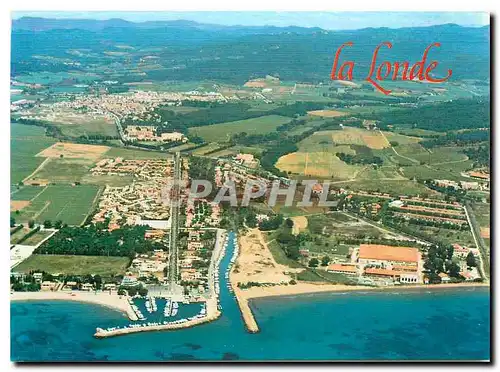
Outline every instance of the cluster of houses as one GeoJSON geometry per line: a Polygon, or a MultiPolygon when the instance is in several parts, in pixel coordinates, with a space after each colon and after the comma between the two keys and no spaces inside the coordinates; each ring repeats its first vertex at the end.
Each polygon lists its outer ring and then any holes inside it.
{"type": "Polygon", "coordinates": [[[482,190],[486,191],[489,190],[489,182],[467,181],[457,181],[441,179],[434,180],[436,185],[442,187],[447,187],[445,188],[451,187],[457,190],[482,190]]]}
{"type": "Polygon", "coordinates": [[[209,244],[203,238],[204,231],[198,230],[189,230],[187,241],[187,248],[182,254],[179,264],[180,265],[179,269],[180,271],[181,281],[190,283],[197,286],[197,292],[201,294],[208,290],[208,264],[206,268],[195,267],[192,263],[207,259],[200,257],[200,251],[203,250],[210,252],[213,250],[214,246],[206,246],[209,244]]]}
{"type": "Polygon", "coordinates": [[[257,167],[259,163],[257,159],[251,154],[241,153],[236,154],[232,159],[237,163],[244,166],[251,168],[255,168],[257,167]]]}
{"type": "Polygon", "coordinates": [[[220,223],[221,219],[221,209],[219,204],[211,202],[201,199],[187,205],[186,210],[186,219],[185,226],[186,228],[195,227],[218,227],[220,223]]]}
{"type": "Polygon", "coordinates": [[[157,134],[156,128],[155,126],[135,125],[130,125],[126,127],[124,136],[126,140],[133,141],[138,140],[136,141],[169,142],[187,142],[188,138],[183,134],[179,132],[172,132],[157,134]]]}
{"type": "Polygon", "coordinates": [[[131,265],[128,269],[127,274],[135,276],[139,278],[155,276],[159,280],[163,280],[164,276],[164,269],[168,263],[168,252],[161,250],[154,250],[153,252],[141,254],[136,254],[136,257],[132,260],[131,265]]]}
{"type": "MultiPolygon", "coordinates": [[[[73,280],[66,280],[64,275],[60,274],[51,274],[52,280],[43,280],[43,273],[39,272],[33,272],[31,275],[36,284],[40,284],[40,291],[67,291],[69,292],[77,290],[90,292],[96,290],[94,283],[85,282],[81,282],[73,280]]],[[[111,292],[115,292],[119,289],[117,283],[102,283],[101,290],[111,292]]],[[[17,279],[24,280],[27,276],[27,274],[16,272],[12,272],[11,275],[17,279]]]]}
{"type": "Polygon", "coordinates": [[[134,160],[125,160],[121,158],[114,159],[102,159],[91,171],[93,175],[132,175],[135,181],[126,186],[106,186],[99,201],[99,211],[93,216],[93,222],[101,222],[110,219],[109,229],[117,229],[123,224],[141,224],[145,220],[168,221],[170,214],[169,206],[163,202],[164,196],[162,192],[166,186],[172,173],[172,164],[170,160],[160,159],[134,160]]]}

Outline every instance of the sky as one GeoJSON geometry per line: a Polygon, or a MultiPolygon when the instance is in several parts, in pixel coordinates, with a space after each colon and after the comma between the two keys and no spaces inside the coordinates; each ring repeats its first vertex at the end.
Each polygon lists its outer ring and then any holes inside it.
{"type": "Polygon", "coordinates": [[[483,26],[489,24],[489,14],[482,12],[339,12],[237,12],[233,11],[227,12],[216,11],[210,12],[176,12],[172,11],[166,12],[106,12],[102,11],[88,12],[69,11],[65,12],[48,11],[38,12],[21,11],[12,13],[12,18],[16,19],[25,16],[51,18],[72,18],[95,19],[103,20],[113,18],[119,18],[134,22],[166,20],[188,20],[205,23],[228,25],[260,26],[264,25],[285,26],[318,27],[329,30],[359,29],[369,27],[388,27],[393,28],[427,26],[449,23],[453,23],[465,26],[483,26]]]}

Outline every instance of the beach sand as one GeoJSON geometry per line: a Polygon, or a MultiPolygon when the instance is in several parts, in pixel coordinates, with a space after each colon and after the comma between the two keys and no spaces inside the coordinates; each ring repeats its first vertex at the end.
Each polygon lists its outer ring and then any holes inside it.
{"type": "Polygon", "coordinates": [[[74,301],[91,303],[100,305],[120,311],[126,314],[130,320],[137,320],[137,317],[128,302],[126,296],[120,296],[116,294],[111,294],[108,292],[93,292],[73,291],[69,292],[59,291],[54,292],[48,291],[46,292],[15,292],[10,294],[11,301],[46,301],[55,300],[74,301]]]}
{"type": "Polygon", "coordinates": [[[294,285],[290,284],[284,285],[292,278],[284,273],[296,270],[276,263],[260,231],[256,229],[252,229],[239,238],[240,253],[230,273],[230,282],[239,305],[242,316],[248,331],[253,333],[258,332],[259,328],[249,305],[249,300],[257,298],[333,292],[345,292],[356,291],[360,292],[371,291],[382,291],[430,289],[440,289],[464,287],[488,287],[488,283],[452,283],[432,285],[399,285],[383,287],[356,286],[313,282],[300,282],[294,285]],[[246,289],[238,288],[238,282],[243,283],[251,282],[266,283],[273,283],[276,285],[253,287],[246,289]]]}

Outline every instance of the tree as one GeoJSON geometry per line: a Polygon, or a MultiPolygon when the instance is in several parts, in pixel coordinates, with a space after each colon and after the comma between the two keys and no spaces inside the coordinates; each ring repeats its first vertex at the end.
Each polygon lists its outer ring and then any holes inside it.
{"type": "Polygon", "coordinates": [[[148,290],[146,288],[142,287],[138,290],[138,294],[143,297],[147,296],[148,292],[148,290]]]}
{"type": "Polygon", "coordinates": [[[294,224],[293,220],[289,218],[287,218],[286,221],[286,226],[289,228],[293,228],[294,224]]]}
{"type": "Polygon", "coordinates": [[[321,266],[327,266],[329,264],[330,260],[331,259],[327,256],[323,256],[325,257],[322,257],[321,262],[321,266]]]}
{"type": "Polygon", "coordinates": [[[121,288],[119,288],[118,293],[118,295],[125,295],[126,293],[125,289],[121,288]]]}
{"type": "Polygon", "coordinates": [[[16,222],[14,217],[10,217],[10,226],[11,228],[14,227],[16,222]]]}
{"type": "Polygon", "coordinates": [[[56,229],[60,229],[61,228],[63,223],[62,222],[61,220],[57,220],[54,224],[54,226],[56,229]]]}
{"type": "Polygon", "coordinates": [[[52,226],[52,222],[49,220],[45,220],[43,223],[44,228],[51,228],[52,226]]]}
{"type": "Polygon", "coordinates": [[[310,260],[308,266],[313,268],[318,266],[319,262],[317,258],[313,258],[311,259],[310,260]]]}
{"type": "Polygon", "coordinates": [[[96,290],[100,290],[102,286],[102,279],[100,275],[95,275],[93,278],[94,283],[96,290]]]}
{"type": "Polygon", "coordinates": [[[28,225],[28,226],[31,230],[35,225],[35,221],[33,220],[29,220],[28,225]]]}
{"type": "Polygon", "coordinates": [[[468,267],[476,267],[477,265],[475,257],[473,253],[471,252],[469,252],[466,258],[466,262],[468,267]]]}
{"type": "Polygon", "coordinates": [[[460,273],[460,268],[458,264],[454,263],[452,263],[449,268],[449,276],[452,277],[457,278],[461,276],[460,273]]]}
{"type": "Polygon", "coordinates": [[[137,294],[137,290],[136,287],[130,287],[132,288],[128,288],[128,292],[129,296],[133,297],[134,296],[137,294]]]}

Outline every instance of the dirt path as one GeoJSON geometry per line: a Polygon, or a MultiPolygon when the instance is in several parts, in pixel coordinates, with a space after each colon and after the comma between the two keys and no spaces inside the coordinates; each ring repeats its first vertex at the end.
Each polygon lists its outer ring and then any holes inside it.
{"type": "Polygon", "coordinates": [[[390,142],[382,131],[379,130],[379,131],[381,134],[389,144],[390,147],[396,155],[400,157],[408,160],[416,164],[420,164],[418,160],[404,156],[398,153],[396,149],[392,146],[391,147],[390,142]]]}
{"type": "Polygon", "coordinates": [[[23,179],[23,183],[25,182],[31,178],[38,172],[43,169],[48,162],[50,162],[51,158],[47,157],[30,175],[23,179]]]}

